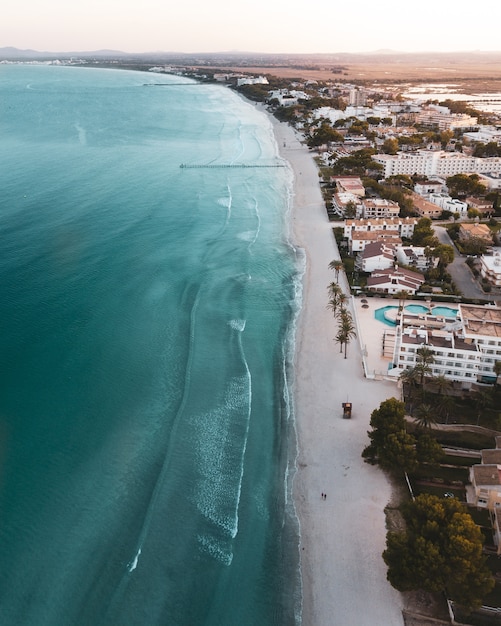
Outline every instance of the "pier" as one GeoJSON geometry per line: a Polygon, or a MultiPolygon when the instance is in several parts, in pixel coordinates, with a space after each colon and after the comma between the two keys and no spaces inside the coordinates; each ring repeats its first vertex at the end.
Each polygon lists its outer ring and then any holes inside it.
{"type": "Polygon", "coordinates": [[[281,163],[277,162],[272,164],[240,164],[236,163],[206,164],[186,164],[184,163],[180,164],[180,168],[186,169],[225,168],[277,168],[286,167],[285,163],[281,163]]]}

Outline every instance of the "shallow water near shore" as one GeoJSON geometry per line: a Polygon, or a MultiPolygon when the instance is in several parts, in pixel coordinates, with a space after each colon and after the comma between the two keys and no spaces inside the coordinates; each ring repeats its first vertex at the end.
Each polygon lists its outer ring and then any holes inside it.
{"type": "Polygon", "coordinates": [[[178,77],[136,72],[64,67],[3,66],[0,70],[0,181],[1,388],[0,409],[0,622],[3,626],[106,625],[287,625],[300,623],[300,585],[297,522],[291,497],[295,444],[290,384],[295,320],[300,302],[301,254],[289,243],[287,224],[292,175],[279,159],[268,119],[225,87],[195,84],[178,77]],[[243,164],[267,167],[222,167],[243,164]]]}

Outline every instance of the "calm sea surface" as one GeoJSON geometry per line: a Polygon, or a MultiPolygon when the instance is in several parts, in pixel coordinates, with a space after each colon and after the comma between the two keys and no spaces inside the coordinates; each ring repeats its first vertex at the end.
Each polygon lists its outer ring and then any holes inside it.
{"type": "Polygon", "coordinates": [[[179,165],[281,165],[268,119],[225,87],[192,84],[186,79],[135,72],[63,67],[0,66],[0,625],[5,626],[261,626],[298,624],[301,600],[297,525],[290,494],[296,446],[290,388],[295,318],[300,302],[301,253],[289,244],[287,230],[291,177],[288,167],[183,167],[179,165]]]}

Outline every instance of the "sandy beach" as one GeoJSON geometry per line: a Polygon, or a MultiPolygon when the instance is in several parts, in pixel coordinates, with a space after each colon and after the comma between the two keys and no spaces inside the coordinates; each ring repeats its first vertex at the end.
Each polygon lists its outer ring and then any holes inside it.
{"type": "MultiPolygon", "coordinates": [[[[366,444],[371,412],[385,399],[399,394],[395,383],[364,379],[359,341],[354,339],[348,347],[348,358],[344,359],[333,339],[336,333],[336,322],[327,307],[327,285],[335,279],[334,272],[328,268],[329,261],[340,258],[321,195],[317,168],[310,152],[300,141],[300,135],[291,127],[271,118],[281,155],[292,166],[295,180],[292,219],[293,242],[305,250],[307,263],[303,284],[303,306],[298,324],[294,392],[299,451],[297,472],[294,485],[294,496],[301,529],[301,559],[303,590],[303,626],[402,626],[403,597],[386,582],[386,568],[381,556],[386,536],[384,509],[391,498],[391,485],[380,470],[362,462],[361,453],[366,444]],[[354,403],[352,420],[342,419],[342,404],[345,400],[354,403]]],[[[349,294],[344,274],[339,276],[340,283],[349,294]]]]}

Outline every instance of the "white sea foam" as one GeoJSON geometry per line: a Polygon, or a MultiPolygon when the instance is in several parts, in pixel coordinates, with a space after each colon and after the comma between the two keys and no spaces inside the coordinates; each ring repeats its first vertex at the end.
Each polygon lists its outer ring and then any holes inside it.
{"type": "Polygon", "coordinates": [[[87,141],[86,130],[77,122],[75,125],[75,129],[77,130],[78,134],[79,143],[82,145],[86,145],[87,141]]]}
{"type": "Polygon", "coordinates": [[[197,538],[202,550],[225,565],[229,566],[231,564],[233,557],[232,551],[225,548],[222,544],[217,542],[214,538],[207,535],[198,535],[197,538]]]}
{"type": "Polygon", "coordinates": [[[237,235],[238,239],[245,241],[251,242],[252,243],[256,240],[256,236],[254,231],[245,231],[243,232],[242,232],[237,235]]]}
{"type": "Polygon", "coordinates": [[[141,554],[141,548],[139,548],[133,560],[129,563],[127,567],[129,572],[131,572],[135,570],[137,566],[139,558],[141,554]]]}
{"type": "Polygon", "coordinates": [[[233,319],[228,322],[231,327],[238,331],[243,332],[245,328],[246,323],[246,319],[233,319]]]}

